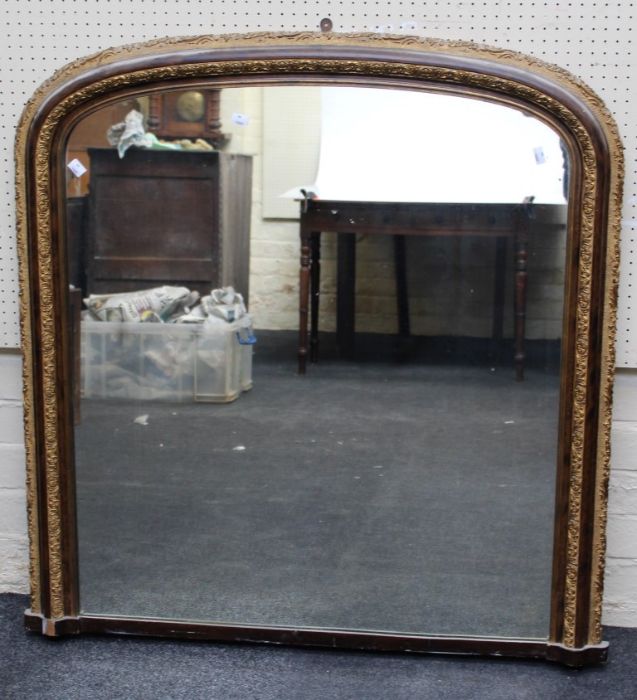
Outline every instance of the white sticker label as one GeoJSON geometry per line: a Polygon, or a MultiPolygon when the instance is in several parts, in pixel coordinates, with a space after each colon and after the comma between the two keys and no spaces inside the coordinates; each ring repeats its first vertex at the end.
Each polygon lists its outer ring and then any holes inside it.
{"type": "Polygon", "coordinates": [[[238,113],[232,113],[232,119],[233,123],[242,126],[247,126],[250,120],[248,116],[244,114],[238,113]]]}
{"type": "Polygon", "coordinates": [[[87,172],[87,168],[77,159],[73,159],[73,160],[69,162],[67,166],[74,176],[79,178],[80,177],[87,172]]]}
{"type": "Polygon", "coordinates": [[[536,164],[544,164],[546,161],[545,153],[544,152],[543,147],[539,146],[534,148],[534,153],[536,164]]]}

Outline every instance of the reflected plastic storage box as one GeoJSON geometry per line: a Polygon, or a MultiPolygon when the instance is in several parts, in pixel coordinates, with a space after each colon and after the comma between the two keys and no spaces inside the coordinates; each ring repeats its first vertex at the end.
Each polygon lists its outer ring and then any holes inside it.
{"type": "Polygon", "coordinates": [[[246,337],[246,330],[233,323],[215,325],[201,324],[177,324],[104,322],[83,320],[81,324],[81,382],[82,396],[86,398],[172,401],[179,402],[199,401],[220,403],[233,401],[252,387],[252,336],[246,337]]]}

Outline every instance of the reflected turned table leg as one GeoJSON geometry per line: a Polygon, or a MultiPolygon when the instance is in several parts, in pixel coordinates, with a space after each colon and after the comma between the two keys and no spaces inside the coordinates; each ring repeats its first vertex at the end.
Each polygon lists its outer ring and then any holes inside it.
{"type": "Polygon", "coordinates": [[[82,291],[70,285],[69,292],[69,319],[71,343],[71,381],[72,389],[74,422],[77,426],[81,421],[81,322],[82,300],[82,291]]]}
{"type": "Polygon", "coordinates": [[[527,270],[528,260],[528,240],[530,216],[532,198],[528,198],[518,210],[515,240],[515,290],[514,307],[515,329],[515,350],[514,359],[515,363],[516,381],[524,380],[525,348],[525,332],[528,274],[527,270]]]}
{"type": "Polygon", "coordinates": [[[299,335],[298,358],[298,370],[299,374],[305,374],[308,350],[308,317],[310,274],[311,259],[310,242],[310,233],[301,225],[300,234],[300,267],[299,290],[299,335]]]}
{"type": "Polygon", "coordinates": [[[404,338],[410,336],[409,299],[408,296],[407,278],[406,259],[406,243],[404,235],[393,235],[396,290],[398,325],[399,336],[404,338]]]}
{"type": "Polygon", "coordinates": [[[315,364],[318,360],[318,348],[319,342],[318,337],[319,315],[320,275],[320,256],[321,232],[313,231],[310,235],[311,252],[310,261],[310,311],[311,315],[310,326],[310,361],[315,364]]]}
{"type": "Polygon", "coordinates": [[[496,236],[495,241],[496,246],[495,255],[494,284],[493,313],[492,326],[491,356],[494,363],[498,363],[501,358],[501,350],[503,338],[504,320],[505,289],[506,267],[506,258],[507,238],[503,236],[496,236]]]}
{"type": "Polygon", "coordinates": [[[352,359],[354,352],[355,328],[355,289],[356,267],[356,235],[352,233],[337,233],[337,240],[337,343],[339,355],[346,359],[352,359]]]}

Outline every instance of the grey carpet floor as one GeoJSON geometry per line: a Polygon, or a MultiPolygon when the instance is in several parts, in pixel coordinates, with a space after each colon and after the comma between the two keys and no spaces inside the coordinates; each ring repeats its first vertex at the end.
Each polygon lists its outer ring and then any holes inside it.
{"type": "Polygon", "coordinates": [[[434,655],[420,656],[286,648],[282,647],[221,644],[122,637],[83,637],[52,640],[23,632],[22,613],[28,603],[26,595],[0,594],[0,696],[5,700],[249,700],[409,700],[416,698],[445,700],[632,700],[637,686],[637,630],[606,628],[605,637],[611,643],[609,664],[577,671],[544,662],[470,658],[434,655]]]}
{"type": "Polygon", "coordinates": [[[80,554],[81,605],[84,612],[302,627],[348,628],[422,633],[543,638],[548,627],[556,439],[557,374],[530,370],[524,383],[513,382],[511,368],[497,369],[485,365],[327,361],[311,368],[306,378],[295,374],[294,353],[268,354],[266,347],[255,355],[254,388],[231,405],[85,402],[76,435],[80,554]],[[133,422],[139,414],[148,414],[148,426],[133,422]]]}

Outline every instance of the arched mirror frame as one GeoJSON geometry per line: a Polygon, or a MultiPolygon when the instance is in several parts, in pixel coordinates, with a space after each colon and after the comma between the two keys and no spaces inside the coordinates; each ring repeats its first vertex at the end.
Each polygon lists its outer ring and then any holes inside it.
{"type": "Polygon", "coordinates": [[[63,68],[38,90],[25,109],[18,131],[16,153],[27,471],[31,604],[26,614],[27,628],[51,636],[89,632],[116,632],[224,640],[244,640],[371,649],[473,653],[541,657],[577,665],[604,660],[607,648],[601,637],[601,621],[614,343],[622,173],[622,153],[616,125],[600,99],[586,86],[565,71],[521,54],[464,43],[406,37],[324,34],[258,35],[163,40],[104,51],[63,68]],[[524,108],[556,129],[568,147],[571,168],[553,571],[551,617],[548,641],[462,637],[424,636],[328,630],[245,627],[171,621],[85,616],[79,614],[74,492],[72,399],[69,388],[64,217],[64,152],[67,135],[80,118],[96,108],[135,92],[203,84],[223,86],[338,82],[342,84],[450,91],[524,108]]]}

